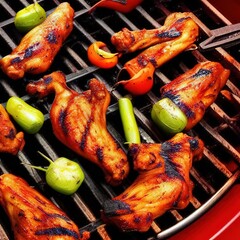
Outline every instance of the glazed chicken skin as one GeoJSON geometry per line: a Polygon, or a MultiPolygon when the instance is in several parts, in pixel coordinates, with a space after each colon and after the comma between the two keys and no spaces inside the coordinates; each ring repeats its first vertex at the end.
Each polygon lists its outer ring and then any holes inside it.
{"type": "Polygon", "coordinates": [[[214,102],[222,88],[223,88],[227,81],[230,73],[230,71],[224,68],[220,63],[216,62],[207,61],[199,63],[194,67],[178,77],[169,83],[163,86],[160,90],[161,98],[165,98],[166,97],[172,100],[182,111],[186,116],[188,121],[185,130],[189,130],[197,124],[203,117],[207,108],[214,102]]]}
{"type": "Polygon", "coordinates": [[[133,183],[121,194],[111,200],[106,201],[103,207],[102,216],[107,223],[113,224],[123,231],[135,231],[144,232],[149,229],[154,219],[160,216],[170,209],[182,209],[186,207],[191,199],[193,185],[189,177],[189,172],[191,168],[193,159],[199,160],[202,157],[204,144],[200,139],[189,136],[183,133],[178,133],[171,139],[162,144],[154,143],[131,144],[129,152],[133,159],[135,170],[139,171],[139,175],[133,183]]]}
{"type": "Polygon", "coordinates": [[[119,51],[130,52],[136,51],[145,48],[147,48],[143,51],[134,58],[125,63],[124,68],[129,74],[131,78],[138,73],[142,69],[146,67],[150,61],[156,69],[185,50],[190,48],[193,45],[197,38],[199,33],[199,28],[198,26],[191,17],[191,13],[187,12],[177,12],[168,16],[163,26],[158,29],[146,30],[130,31],[126,29],[112,36],[111,41],[119,51]]]}
{"type": "Polygon", "coordinates": [[[155,29],[151,29],[129,30],[128,28],[124,28],[120,31],[113,34],[110,40],[117,50],[117,51],[126,53],[133,52],[152,46],[159,43],[165,42],[176,39],[182,35],[183,29],[183,25],[185,20],[184,18],[188,17],[190,13],[184,12],[185,13],[176,12],[169,15],[166,19],[164,23],[161,27],[155,29]]]}
{"type": "Polygon", "coordinates": [[[64,40],[68,37],[71,32],[73,28],[73,23],[74,11],[68,2],[64,2],[57,7],[46,19],[43,23],[37,26],[27,33],[23,38],[20,43],[12,52],[12,53],[4,57],[0,61],[0,66],[4,73],[10,78],[16,80],[22,78],[26,73],[33,74],[39,74],[45,72],[49,68],[53,61],[56,55],[62,46],[64,40]]]}
{"type": "Polygon", "coordinates": [[[49,200],[32,187],[23,179],[12,174],[4,174],[0,176],[0,204],[4,209],[9,217],[14,234],[14,239],[17,240],[67,240],[87,240],[90,236],[89,232],[80,233],[76,224],[60,209],[49,200]]]}
{"type": "Polygon", "coordinates": [[[103,83],[96,79],[91,79],[89,83],[89,90],[85,91],[80,94],[67,87],[65,76],[62,72],[55,72],[46,76],[36,82],[32,82],[27,85],[27,92],[30,94],[37,94],[41,97],[45,96],[51,92],[55,92],[55,98],[50,111],[50,118],[52,123],[53,131],[56,136],[61,142],[80,155],[98,165],[104,171],[107,182],[113,185],[117,185],[121,183],[124,178],[128,175],[129,170],[129,166],[126,154],[120,147],[108,131],[106,125],[106,112],[110,102],[110,94],[103,83]]]}
{"type": "Polygon", "coordinates": [[[23,149],[24,145],[25,145],[24,134],[23,132],[19,132],[17,133],[16,129],[11,120],[10,117],[4,107],[0,104],[0,152],[7,153],[14,155],[16,155],[19,151],[23,149]]]}

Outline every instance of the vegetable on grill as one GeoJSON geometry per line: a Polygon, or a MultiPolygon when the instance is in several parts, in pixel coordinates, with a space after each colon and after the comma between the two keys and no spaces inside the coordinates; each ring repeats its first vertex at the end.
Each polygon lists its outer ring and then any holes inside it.
{"type": "Polygon", "coordinates": [[[42,23],[46,18],[46,13],[43,7],[41,7],[39,3],[36,1],[34,1],[34,3],[18,11],[15,16],[14,21],[15,27],[21,32],[27,32],[29,31],[36,26],[42,23]]]}
{"type": "Polygon", "coordinates": [[[151,117],[152,119],[156,124],[158,126],[166,132],[172,134],[180,132],[186,127],[187,123],[187,118],[185,114],[181,111],[179,107],[174,104],[169,98],[164,98],[159,101],[153,105],[151,112],[151,117]]]}
{"type": "Polygon", "coordinates": [[[89,61],[96,66],[106,69],[114,67],[118,62],[118,53],[111,53],[103,49],[106,48],[106,44],[100,41],[97,41],[93,43],[88,47],[87,53],[89,61]]]}
{"type": "Polygon", "coordinates": [[[120,115],[122,122],[123,127],[125,136],[127,143],[140,143],[140,135],[139,131],[135,117],[131,100],[127,97],[123,97],[118,100],[119,109],[120,115]]]}
{"type": "Polygon", "coordinates": [[[44,123],[44,116],[42,112],[28,104],[24,100],[19,97],[15,96],[14,96],[10,98],[9,98],[6,105],[6,110],[21,127],[24,131],[30,134],[34,134],[38,132],[40,130],[44,123]]]}
{"type": "Polygon", "coordinates": [[[40,152],[38,153],[44,157],[44,158],[50,162],[50,165],[46,168],[44,168],[36,166],[30,166],[33,168],[47,172],[46,173],[46,181],[48,185],[56,191],[63,194],[68,195],[70,195],[76,192],[82,183],[84,179],[84,173],[80,166],[77,162],[70,160],[64,157],[57,158],[54,162],[49,158],[40,152]]]}
{"type": "Polygon", "coordinates": [[[155,68],[152,63],[149,62],[148,64],[137,73],[133,75],[130,75],[131,78],[128,80],[122,80],[116,83],[114,87],[117,87],[118,85],[122,85],[124,88],[126,90],[133,95],[137,96],[139,95],[143,95],[149,92],[152,88],[154,84],[154,80],[153,76],[155,69],[155,68]]]}
{"type": "Polygon", "coordinates": [[[97,8],[100,7],[106,8],[118,11],[118,12],[127,13],[131,11],[139,5],[140,5],[143,0],[121,0],[115,1],[117,0],[101,0],[98,2],[90,8],[89,12],[91,13],[92,12],[97,8]]]}

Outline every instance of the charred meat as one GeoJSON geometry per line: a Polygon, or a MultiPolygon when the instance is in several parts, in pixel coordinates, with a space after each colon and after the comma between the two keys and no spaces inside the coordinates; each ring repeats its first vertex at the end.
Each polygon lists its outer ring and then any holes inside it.
{"type": "Polygon", "coordinates": [[[130,31],[125,29],[121,32],[115,34],[111,37],[112,42],[116,47],[119,51],[132,52],[140,49],[147,48],[137,56],[126,63],[125,63],[124,67],[132,78],[136,74],[142,69],[150,62],[151,62],[156,69],[185,50],[191,47],[196,40],[200,31],[198,26],[191,17],[191,13],[187,12],[181,13],[176,13],[170,14],[165,23],[161,28],[152,30],[146,30],[130,31]]]}
{"type": "Polygon", "coordinates": [[[17,133],[16,129],[11,120],[10,117],[3,106],[0,103],[0,152],[9,153],[15,155],[21,150],[22,150],[25,144],[24,135],[24,133],[23,132],[19,132],[17,133]]]}
{"type": "Polygon", "coordinates": [[[178,133],[171,139],[161,144],[153,143],[131,144],[129,150],[134,162],[134,166],[135,170],[139,171],[139,175],[133,183],[121,194],[111,200],[105,202],[102,214],[105,221],[113,224],[124,231],[138,231],[143,232],[149,229],[153,220],[167,211],[171,209],[182,209],[186,207],[191,199],[192,195],[192,189],[193,185],[190,179],[189,174],[192,164],[192,159],[201,159],[204,145],[200,139],[186,135],[182,133],[178,133]]]}
{"type": "Polygon", "coordinates": [[[31,94],[37,94],[41,97],[45,96],[51,92],[55,92],[55,98],[50,113],[50,117],[54,133],[61,142],[80,155],[96,164],[102,169],[105,174],[107,182],[113,185],[117,185],[121,183],[124,178],[128,175],[129,170],[129,166],[126,154],[120,147],[108,131],[106,125],[106,112],[110,102],[110,94],[103,83],[96,79],[92,79],[89,84],[90,89],[80,94],[67,87],[65,76],[62,72],[55,72],[46,76],[38,81],[27,84],[27,92],[31,94]]]}
{"type": "MultiPolygon", "coordinates": [[[[152,46],[159,43],[167,42],[172,40],[176,40],[184,33],[185,29],[183,29],[186,19],[186,17],[189,18],[190,14],[187,12],[182,13],[176,12],[169,15],[166,19],[163,26],[159,27],[161,28],[151,29],[129,30],[128,28],[124,28],[120,31],[112,35],[111,40],[112,43],[116,48],[119,52],[123,52],[125,53],[132,52],[152,46]]],[[[197,31],[197,27],[195,25],[196,29],[197,31]]]]}
{"type": "Polygon", "coordinates": [[[12,53],[4,57],[0,61],[0,66],[4,73],[8,75],[8,77],[15,80],[23,77],[25,73],[34,74],[39,74],[45,72],[49,68],[53,61],[55,56],[61,48],[64,41],[68,36],[71,32],[73,28],[73,23],[74,11],[68,2],[64,2],[57,7],[54,12],[49,15],[44,22],[33,29],[24,36],[20,43],[12,52],[12,53]]]}
{"type": "Polygon", "coordinates": [[[223,88],[227,81],[230,73],[230,71],[224,68],[220,63],[216,62],[207,61],[197,64],[196,66],[161,88],[160,90],[162,99],[166,97],[172,100],[185,114],[188,120],[185,130],[189,130],[194,126],[201,120],[204,115],[207,108],[214,102],[222,88],[223,88]]]}
{"type": "Polygon", "coordinates": [[[14,232],[14,240],[45,240],[47,239],[58,240],[62,239],[67,240],[87,240],[90,236],[89,232],[80,233],[78,228],[74,222],[60,209],[36,190],[28,185],[26,181],[21,178],[11,174],[4,174],[0,176],[0,204],[5,210],[11,222],[11,225],[14,232]]]}

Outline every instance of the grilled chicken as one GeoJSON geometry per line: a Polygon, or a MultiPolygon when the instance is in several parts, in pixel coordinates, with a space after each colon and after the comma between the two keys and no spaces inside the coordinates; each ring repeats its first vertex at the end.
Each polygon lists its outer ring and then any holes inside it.
{"type": "Polygon", "coordinates": [[[4,107],[0,104],[0,152],[9,153],[15,155],[21,150],[22,150],[25,144],[24,135],[24,133],[23,132],[19,132],[17,133],[16,129],[13,124],[9,116],[4,107]]]}
{"type": "Polygon", "coordinates": [[[133,183],[122,193],[118,196],[104,203],[102,214],[103,219],[107,222],[115,225],[123,231],[135,231],[144,232],[149,229],[154,219],[160,216],[170,209],[182,209],[186,207],[191,199],[192,195],[192,189],[193,185],[189,177],[189,172],[192,165],[192,159],[201,159],[203,151],[203,143],[200,139],[192,137],[182,133],[178,133],[171,139],[162,144],[154,143],[131,144],[129,152],[133,159],[134,163],[134,167],[140,174],[133,183]]]}
{"type": "Polygon", "coordinates": [[[147,48],[141,53],[137,56],[126,63],[125,62],[124,68],[129,74],[131,78],[136,74],[142,69],[150,62],[151,62],[156,69],[185,50],[191,47],[196,40],[200,31],[198,26],[191,17],[191,13],[187,12],[180,13],[178,12],[172,14],[167,17],[164,25],[158,29],[148,30],[145,29],[136,31],[130,31],[126,29],[112,36],[111,41],[119,51],[132,52],[140,49],[147,48]]]}
{"type": "Polygon", "coordinates": [[[4,57],[0,61],[0,66],[5,74],[7,74],[9,78],[16,80],[22,78],[26,73],[33,74],[39,74],[45,72],[49,68],[53,61],[55,56],[58,52],[62,46],[63,42],[68,36],[71,32],[73,28],[73,23],[74,11],[68,2],[64,2],[57,7],[54,12],[49,15],[44,22],[33,29],[24,36],[20,43],[12,52],[12,53],[4,57]]]}
{"type": "Polygon", "coordinates": [[[11,174],[4,174],[0,176],[0,203],[5,210],[11,222],[15,240],[45,240],[49,239],[54,240],[87,240],[90,236],[89,232],[80,233],[78,228],[74,222],[61,210],[49,200],[42,195],[36,190],[28,185],[26,181],[21,178],[11,174]]]}
{"type": "Polygon", "coordinates": [[[227,81],[230,73],[230,71],[224,68],[220,63],[216,62],[206,61],[198,64],[194,67],[185,73],[181,75],[174,80],[164,86],[160,90],[162,99],[166,97],[172,100],[185,114],[188,120],[185,130],[189,130],[199,122],[202,118],[205,113],[206,109],[214,102],[218,95],[221,89],[223,88],[227,81]]]}
{"type": "MultiPolygon", "coordinates": [[[[176,12],[169,15],[166,19],[163,26],[155,29],[149,29],[131,30],[124,28],[120,31],[113,34],[111,38],[111,41],[118,51],[127,53],[130,52],[134,52],[138,50],[143,49],[156,44],[169,41],[178,39],[182,34],[186,30],[183,27],[189,19],[185,19],[191,15],[187,12],[182,13],[180,12],[176,12]]],[[[197,26],[195,30],[197,32],[197,26]]],[[[196,24],[190,23],[194,25],[196,24]]]]}
{"type": "Polygon", "coordinates": [[[37,94],[41,97],[45,96],[51,92],[55,92],[55,98],[50,113],[50,117],[54,133],[61,142],[80,155],[96,164],[104,171],[107,182],[113,185],[117,185],[121,183],[124,178],[128,175],[129,170],[129,166],[126,154],[109,133],[106,126],[106,113],[110,100],[110,94],[103,83],[96,79],[92,79],[89,84],[90,89],[80,94],[67,87],[65,77],[62,72],[55,72],[46,76],[36,82],[32,82],[27,85],[27,92],[30,94],[37,94]]]}

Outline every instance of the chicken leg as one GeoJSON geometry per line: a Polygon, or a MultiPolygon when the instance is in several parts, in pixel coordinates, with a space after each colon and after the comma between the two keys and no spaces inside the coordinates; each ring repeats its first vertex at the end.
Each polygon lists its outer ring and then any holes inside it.
{"type": "Polygon", "coordinates": [[[0,176],[0,203],[9,217],[14,234],[14,240],[44,240],[48,239],[55,240],[87,240],[90,236],[89,232],[80,233],[78,228],[76,225],[66,214],[50,201],[33,188],[29,186],[25,180],[12,174],[4,174],[0,176]]]}
{"type": "Polygon", "coordinates": [[[129,153],[132,157],[134,162],[134,167],[140,174],[133,183],[121,194],[111,200],[106,201],[103,207],[102,216],[107,223],[111,223],[115,225],[123,231],[135,231],[144,232],[149,229],[154,219],[160,216],[168,210],[173,209],[181,209],[186,207],[191,199],[192,195],[192,189],[193,185],[190,179],[189,174],[192,164],[192,158],[201,159],[203,151],[203,143],[200,139],[192,137],[182,133],[178,133],[171,139],[162,144],[154,143],[130,144],[129,153]]]}
{"type": "Polygon", "coordinates": [[[90,89],[80,94],[67,87],[65,77],[62,72],[55,72],[44,77],[36,82],[29,83],[27,86],[27,92],[31,94],[37,94],[41,97],[45,96],[51,92],[55,92],[55,98],[50,113],[50,118],[52,123],[53,131],[56,136],[61,142],[80,155],[96,164],[104,171],[107,182],[113,185],[119,185],[129,172],[129,166],[126,154],[124,152],[109,133],[106,126],[106,113],[110,100],[110,94],[103,83],[96,79],[92,79],[89,84],[90,89]]]}
{"type": "Polygon", "coordinates": [[[206,61],[198,64],[193,68],[183,74],[169,83],[163,86],[160,90],[161,94],[161,99],[166,97],[172,100],[185,114],[187,118],[187,124],[185,128],[186,131],[189,130],[197,124],[203,117],[207,108],[214,102],[218,95],[221,89],[223,88],[227,81],[230,73],[230,71],[224,68],[220,63],[216,62],[206,61]]]}
{"type": "Polygon", "coordinates": [[[20,43],[12,52],[12,53],[0,59],[0,66],[5,74],[7,74],[9,78],[16,80],[22,78],[26,73],[33,74],[39,74],[45,72],[49,68],[53,61],[55,56],[60,49],[64,41],[68,36],[71,32],[73,28],[73,23],[74,11],[68,2],[64,2],[57,7],[46,19],[43,23],[39,25],[34,28],[24,36],[20,43]]]}

